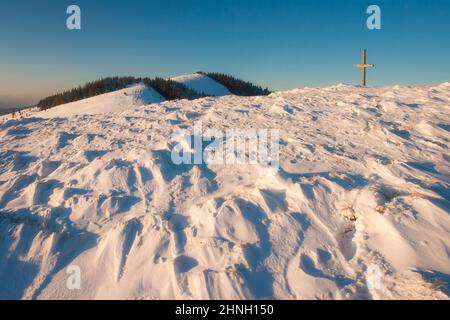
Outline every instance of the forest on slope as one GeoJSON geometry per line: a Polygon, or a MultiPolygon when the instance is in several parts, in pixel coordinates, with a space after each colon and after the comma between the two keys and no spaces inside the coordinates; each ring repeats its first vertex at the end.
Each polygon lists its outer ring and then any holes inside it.
{"type": "MultiPolygon", "coordinates": [[[[120,77],[116,76],[103,78],[95,81],[89,82],[84,85],[44,98],[38,102],[37,107],[41,110],[45,110],[60,105],[80,100],[126,88],[131,85],[142,82],[149,87],[151,87],[167,100],[184,99],[190,100],[208,96],[202,92],[198,92],[187,87],[183,84],[169,79],[164,79],[159,77],[151,78],[144,78],[128,76],[124,77],[120,77]]],[[[269,90],[224,73],[198,72],[227,87],[232,94],[243,96],[247,96],[266,95],[271,94],[269,90]]]]}

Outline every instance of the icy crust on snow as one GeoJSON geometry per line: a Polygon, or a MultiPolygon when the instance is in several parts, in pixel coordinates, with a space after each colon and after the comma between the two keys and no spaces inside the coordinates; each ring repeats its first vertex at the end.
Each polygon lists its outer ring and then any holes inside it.
{"type": "Polygon", "coordinates": [[[53,299],[85,298],[168,299],[176,298],[197,299],[347,299],[448,298],[450,266],[450,178],[449,174],[450,90],[449,86],[366,88],[339,85],[327,88],[310,88],[274,93],[266,97],[241,97],[233,96],[164,102],[111,113],[44,119],[38,114],[33,118],[3,122],[0,128],[0,298],[53,299]],[[172,129],[192,128],[194,121],[202,121],[204,128],[280,128],[280,170],[275,171],[256,165],[174,165],[170,158],[172,129]],[[67,290],[68,266],[79,266],[81,271],[81,290],[67,290]],[[370,276],[378,269],[380,283],[367,281],[370,276]]]}
{"type": "Polygon", "coordinates": [[[187,87],[197,92],[197,93],[212,96],[219,96],[232,95],[228,88],[214,80],[205,75],[197,73],[192,74],[183,75],[171,78],[171,80],[184,84],[187,87]]]}

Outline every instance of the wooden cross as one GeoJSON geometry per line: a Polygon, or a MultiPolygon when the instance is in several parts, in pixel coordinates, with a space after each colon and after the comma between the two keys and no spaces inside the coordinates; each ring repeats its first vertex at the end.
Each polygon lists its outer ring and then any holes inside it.
{"type": "Polygon", "coordinates": [[[362,86],[366,86],[366,68],[371,68],[375,66],[374,64],[366,64],[366,51],[367,50],[363,49],[362,54],[362,64],[355,64],[354,67],[363,69],[362,70],[362,86]]]}

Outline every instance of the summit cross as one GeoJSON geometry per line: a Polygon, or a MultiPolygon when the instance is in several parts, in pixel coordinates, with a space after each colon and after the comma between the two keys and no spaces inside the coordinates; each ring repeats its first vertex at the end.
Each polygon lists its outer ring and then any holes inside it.
{"type": "Polygon", "coordinates": [[[366,86],[366,68],[371,68],[376,66],[373,64],[367,64],[366,61],[366,49],[363,49],[362,54],[362,64],[357,64],[353,65],[354,67],[363,69],[362,70],[362,80],[361,84],[362,86],[366,86]]]}

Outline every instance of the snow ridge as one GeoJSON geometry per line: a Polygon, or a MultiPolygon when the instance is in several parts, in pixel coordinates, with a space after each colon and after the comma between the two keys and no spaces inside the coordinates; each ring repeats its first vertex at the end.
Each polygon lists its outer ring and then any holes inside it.
{"type": "Polygon", "coordinates": [[[55,117],[66,117],[76,115],[88,115],[128,110],[146,104],[161,102],[165,100],[160,94],[153,89],[143,84],[136,84],[124,89],[119,90],[103,94],[89,98],[57,106],[41,112],[36,116],[48,118],[55,117]]]}

